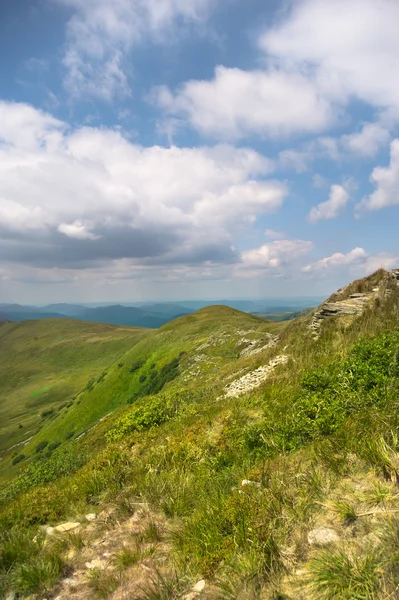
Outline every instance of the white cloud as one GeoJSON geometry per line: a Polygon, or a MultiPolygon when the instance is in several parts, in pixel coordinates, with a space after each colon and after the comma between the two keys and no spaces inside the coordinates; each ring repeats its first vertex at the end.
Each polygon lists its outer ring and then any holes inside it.
{"type": "Polygon", "coordinates": [[[108,101],[118,95],[126,95],[130,94],[129,81],[129,62],[127,58],[134,46],[150,39],[154,42],[169,43],[171,33],[175,39],[189,23],[198,23],[208,15],[212,8],[215,0],[115,0],[51,0],[55,3],[64,5],[72,9],[73,13],[67,24],[67,42],[63,61],[67,71],[65,87],[72,96],[96,96],[108,101]]]}
{"type": "Polygon", "coordinates": [[[292,263],[310,252],[313,248],[313,243],[309,241],[299,240],[279,240],[262,246],[258,248],[245,251],[242,254],[242,261],[245,266],[261,268],[275,268],[292,263]]]}
{"type": "Polygon", "coordinates": [[[75,221],[75,222],[71,224],[67,224],[63,223],[58,226],[58,231],[59,231],[69,237],[79,239],[89,239],[94,240],[100,238],[88,230],[87,226],[79,221],[75,221]]]}
{"type": "Polygon", "coordinates": [[[213,81],[190,81],[181,86],[175,95],[166,87],[160,87],[153,90],[153,100],[169,114],[182,116],[188,119],[191,125],[200,132],[211,137],[223,137],[229,139],[235,139],[254,134],[262,136],[285,136],[295,133],[312,133],[323,129],[332,121],[332,115],[328,101],[321,98],[312,82],[299,73],[288,73],[271,69],[267,71],[247,71],[217,66],[213,81]]]}
{"type": "Polygon", "coordinates": [[[122,259],[143,267],[164,264],[226,263],[238,261],[237,253],[232,248],[236,233],[247,227],[261,215],[278,210],[288,192],[283,182],[264,179],[274,168],[274,163],[251,149],[220,145],[214,147],[184,148],[143,147],[128,140],[119,131],[84,127],[72,131],[50,116],[23,105],[0,103],[0,200],[0,252],[4,260],[34,265],[77,268],[85,268],[122,259]],[[28,141],[20,135],[20,131],[27,132],[28,141]]]}
{"type": "Polygon", "coordinates": [[[315,223],[320,220],[324,220],[336,218],[347,205],[349,198],[349,194],[345,187],[338,185],[332,185],[330,189],[330,194],[328,200],[312,208],[309,214],[309,220],[311,223],[315,223]]]}
{"type": "Polygon", "coordinates": [[[399,52],[399,39],[397,33],[397,24],[399,20],[399,3],[395,0],[312,0],[292,1],[290,14],[284,14],[280,22],[261,37],[260,48],[286,68],[298,67],[311,69],[312,77],[327,96],[335,99],[344,101],[353,95],[370,104],[384,107],[399,106],[399,80],[391,75],[396,72],[397,59],[399,52]]]}
{"type": "Polygon", "coordinates": [[[351,152],[369,157],[375,156],[381,148],[389,142],[390,138],[390,130],[378,123],[365,123],[360,132],[342,136],[341,141],[344,146],[348,148],[351,152]]]}
{"type": "MultiPolygon", "coordinates": [[[[164,86],[154,90],[153,97],[166,114],[184,119],[201,134],[236,139],[254,135],[264,137],[321,132],[334,123],[346,120],[345,108],[355,98],[372,106],[377,110],[397,111],[399,107],[399,79],[393,76],[396,70],[399,53],[399,39],[396,25],[399,21],[399,3],[392,0],[291,0],[288,10],[281,11],[279,21],[259,37],[258,44],[264,69],[246,70],[217,66],[213,79],[188,81],[173,91],[164,86]]],[[[356,132],[342,141],[350,151],[370,156],[388,139],[382,123],[369,123],[360,133],[356,132]]],[[[318,142],[330,157],[338,160],[340,140],[326,137],[318,142]]],[[[305,170],[307,164],[298,156],[286,154],[280,158],[286,160],[294,159],[294,167],[300,172],[305,170]]]]}
{"type": "Polygon", "coordinates": [[[364,198],[361,203],[357,206],[358,211],[363,208],[370,210],[379,210],[386,207],[399,204],[399,139],[396,139],[391,142],[390,149],[390,165],[387,167],[376,167],[373,171],[370,178],[376,187],[376,190],[370,195],[364,198]]]}
{"type": "Polygon", "coordinates": [[[335,253],[312,264],[307,265],[301,269],[305,273],[310,273],[314,272],[320,274],[324,273],[329,274],[331,270],[337,270],[349,268],[350,270],[364,275],[372,273],[380,268],[391,269],[399,264],[399,253],[386,253],[368,254],[362,247],[357,247],[346,254],[340,253],[335,253]]]}

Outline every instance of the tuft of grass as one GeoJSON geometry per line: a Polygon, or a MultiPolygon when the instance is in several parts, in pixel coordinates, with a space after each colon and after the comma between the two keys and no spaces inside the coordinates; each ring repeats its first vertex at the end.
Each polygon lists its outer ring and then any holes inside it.
{"type": "Polygon", "coordinates": [[[348,501],[344,500],[340,500],[342,501],[337,501],[333,503],[333,507],[335,511],[341,519],[344,525],[348,526],[356,522],[358,515],[357,511],[354,505],[348,501]]]}
{"type": "Polygon", "coordinates": [[[113,560],[114,565],[116,566],[118,570],[122,571],[136,564],[140,560],[141,554],[139,548],[123,548],[117,552],[114,557],[113,560]]]}
{"type": "Polygon", "coordinates": [[[113,573],[104,569],[95,568],[90,571],[88,575],[88,584],[91,589],[95,592],[98,598],[107,598],[115,591],[118,586],[120,582],[119,578],[113,573]]]}
{"type": "Polygon", "coordinates": [[[32,557],[29,562],[19,565],[12,574],[11,581],[14,591],[23,595],[42,593],[49,591],[57,581],[61,575],[64,569],[64,563],[62,557],[57,553],[53,553],[45,552],[38,556],[32,557]]]}
{"type": "Polygon", "coordinates": [[[179,576],[176,572],[164,574],[157,570],[151,578],[150,583],[144,587],[143,586],[135,600],[175,600],[181,597],[183,593],[187,590],[187,582],[184,577],[179,576]]]}
{"type": "Polygon", "coordinates": [[[380,587],[381,577],[381,557],[377,552],[368,551],[362,556],[357,556],[342,549],[324,550],[310,561],[308,567],[309,581],[307,588],[312,598],[319,600],[375,600],[380,587]]]}

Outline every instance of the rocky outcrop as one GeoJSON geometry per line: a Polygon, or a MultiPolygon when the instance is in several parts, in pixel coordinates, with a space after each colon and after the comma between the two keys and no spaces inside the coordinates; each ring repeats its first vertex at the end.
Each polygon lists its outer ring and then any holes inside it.
{"type": "Polygon", "coordinates": [[[354,282],[339,290],[334,294],[316,310],[310,325],[310,331],[316,340],[320,335],[323,322],[330,317],[351,316],[359,316],[369,307],[374,306],[377,299],[381,300],[393,293],[392,283],[399,285],[399,268],[389,272],[383,271],[378,272],[380,277],[378,282],[371,278],[367,278],[354,282]],[[363,290],[355,292],[356,287],[363,290]]]}
{"type": "Polygon", "coordinates": [[[280,355],[271,360],[267,365],[259,367],[259,368],[230,383],[226,388],[226,397],[238,397],[260,386],[271,374],[278,365],[285,364],[288,360],[288,356],[284,355],[280,355]]]}

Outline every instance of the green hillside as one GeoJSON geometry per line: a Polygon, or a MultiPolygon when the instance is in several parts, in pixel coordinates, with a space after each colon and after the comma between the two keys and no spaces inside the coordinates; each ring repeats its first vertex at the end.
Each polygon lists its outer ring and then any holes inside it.
{"type": "Polygon", "coordinates": [[[73,405],[46,424],[27,446],[22,473],[0,491],[0,591],[43,599],[51,594],[59,600],[105,598],[207,600],[380,600],[398,597],[399,482],[399,273],[382,271],[342,289],[309,315],[283,324],[273,323],[224,307],[210,307],[170,323],[139,341],[78,396],[73,405]],[[67,521],[71,534],[48,529],[67,521]]]}
{"type": "Polygon", "coordinates": [[[80,322],[67,319],[50,319],[43,321],[28,321],[20,323],[5,323],[0,329],[0,454],[0,473],[4,475],[4,470],[10,461],[10,453],[15,452],[28,439],[36,434],[38,430],[46,426],[50,420],[56,417],[61,406],[66,405],[63,410],[68,410],[68,404],[72,404],[76,395],[85,387],[90,379],[97,379],[103,371],[107,367],[148,334],[150,330],[146,330],[80,322]]]}

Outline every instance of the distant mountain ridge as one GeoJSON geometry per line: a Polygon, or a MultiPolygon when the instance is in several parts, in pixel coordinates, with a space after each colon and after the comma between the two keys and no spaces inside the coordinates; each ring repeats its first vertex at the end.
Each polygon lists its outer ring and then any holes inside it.
{"type": "Polygon", "coordinates": [[[190,314],[202,308],[212,305],[227,305],[234,309],[253,314],[261,315],[270,320],[287,320],[303,310],[318,304],[318,298],[274,299],[255,301],[250,300],[196,301],[145,303],[138,305],[117,303],[108,305],[102,303],[97,306],[63,303],[53,303],[42,307],[14,304],[0,304],[0,321],[8,321],[17,322],[50,318],[71,318],[91,322],[140,327],[157,329],[168,322],[179,317],[190,314]]]}

